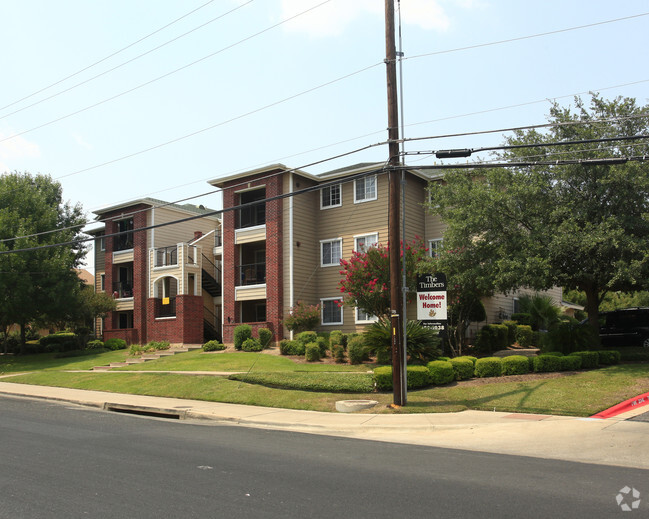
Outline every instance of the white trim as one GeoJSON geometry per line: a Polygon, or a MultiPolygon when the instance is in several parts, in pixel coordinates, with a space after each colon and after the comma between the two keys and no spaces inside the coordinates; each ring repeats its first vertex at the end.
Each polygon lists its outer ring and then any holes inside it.
{"type": "Polygon", "coordinates": [[[371,236],[376,237],[375,245],[378,245],[379,241],[379,233],[377,232],[371,232],[369,233],[361,234],[353,236],[354,242],[354,250],[358,252],[366,252],[364,251],[359,251],[358,246],[358,242],[356,241],[360,238],[366,238],[371,236]]]}
{"type": "Polygon", "coordinates": [[[374,316],[373,315],[370,319],[362,320],[358,318],[358,311],[361,310],[357,307],[354,308],[354,313],[355,323],[358,324],[370,324],[378,321],[378,317],[374,316]]]}
{"type": "MultiPolygon", "coordinates": [[[[341,237],[329,239],[320,240],[320,256],[321,260],[320,267],[340,266],[340,260],[343,256],[343,240],[344,239],[341,237]],[[334,243],[339,241],[340,247],[340,257],[337,262],[328,263],[324,263],[323,250],[323,244],[328,243],[334,243]]],[[[333,254],[332,257],[333,260],[333,254]]]]}
{"type": "MultiPolygon", "coordinates": [[[[433,248],[432,244],[433,242],[441,244],[443,244],[443,238],[433,238],[428,240],[429,254],[430,257],[433,257],[433,248]]],[[[435,246],[435,250],[438,250],[437,246],[436,248],[435,246]]]]}
{"type": "MultiPolygon", "coordinates": [[[[343,206],[342,205],[342,184],[334,184],[320,188],[319,192],[320,196],[319,195],[320,201],[320,209],[325,210],[343,206]],[[329,188],[330,189],[334,187],[337,187],[339,191],[339,203],[335,204],[327,205],[328,206],[323,205],[323,193],[325,189],[329,188]]],[[[331,199],[331,195],[329,198],[331,199]]]]}
{"type": "Polygon", "coordinates": [[[243,189],[234,191],[235,194],[239,194],[242,193],[256,190],[260,189],[264,189],[266,188],[266,184],[262,184],[253,186],[249,185],[254,181],[249,181],[248,183],[247,181],[248,187],[243,189]]]}
{"type": "Polygon", "coordinates": [[[327,301],[342,301],[342,297],[335,297],[331,298],[320,298],[321,308],[321,326],[339,326],[344,324],[343,308],[339,306],[340,314],[340,321],[336,322],[332,322],[324,323],[324,303],[327,301]]]}
{"type": "Polygon", "coordinates": [[[377,200],[378,194],[378,184],[376,175],[370,175],[360,179],[354,180],[353,186],[354,204],[367,202],[377,200]],[[357,191],[356,188],[357,182],[361,181],[365,182],[372,178],[374,181],[374,196],[360,199],[357,199],[356,195],[357,191]]]}

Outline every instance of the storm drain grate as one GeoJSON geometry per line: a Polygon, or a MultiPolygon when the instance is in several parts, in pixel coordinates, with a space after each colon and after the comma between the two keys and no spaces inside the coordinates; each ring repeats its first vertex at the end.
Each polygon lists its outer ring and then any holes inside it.
{"type": "Polygon", "coordinates": [[[185,410],[154,408],[112,403],[104,403],[104,410],[113,412],[143,416],[180,420],[185,418],[186,412],[185,410]]]}

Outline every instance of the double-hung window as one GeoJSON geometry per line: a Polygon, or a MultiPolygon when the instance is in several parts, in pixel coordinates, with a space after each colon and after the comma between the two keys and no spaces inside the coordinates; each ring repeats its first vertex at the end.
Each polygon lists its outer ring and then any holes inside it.
{"type": "Polygon", "coordinates": [[[343,317],[342,308],[340,304],[343,301],[339,298],[326,298],[321,300],[321,319],[322,325],[343,325],[343,317]]]}
{"type": "Polygon", "coordinates": [[[429,252],[431,257],[436,258],[442,250],[443,245],[443,241],[442,237],[437,239],[433,239],[429,240],[429,252]]]}
{"type": "Polygon", "coordinates": [[[342,255],[342,238],[338,238],[334,239],[321,241],[321,267],[332,266],[339,266],[342,255]]]}
{"type": "Polygon", "coordinates": [[[373,233],[371,234],[354,236],[355,244],[354,250],[358,252],[366,252],[370,248],[378,244],[378,233],[373,233]]]}
{"type": "Polygon", "coordinates": [[[364,202],[377,199],[377,189],[376,187],[377,177],[374,175],[355,180],[354,183],[354,202],[357,203],[364,202]]]}
{"type": "Polygon", "coordinates": [[[342,205],[341,190],[341,185],[339,184],[329,186],[321,188],[321,209],[323,209],[341,206],[342,205]]]}
{"type": "Polygon", "coordinates": [[[362,324],[363,323],[369,323],[378,321],[377,317],[359,308],[355,308],[355,317],[356,323],[362,324]]]}

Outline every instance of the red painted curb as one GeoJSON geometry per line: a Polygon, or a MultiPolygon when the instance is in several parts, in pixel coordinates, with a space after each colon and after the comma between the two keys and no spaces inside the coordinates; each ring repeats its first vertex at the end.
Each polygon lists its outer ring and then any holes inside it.
{"type": "Polygon", "coordinates": [[[649,393],[645,393],[638,396],[627,400],[606,410],[591,416],[591,418],[601,418],[603,419],[613,417],[638,407],[644,406],[649,404],[649,393]]]}

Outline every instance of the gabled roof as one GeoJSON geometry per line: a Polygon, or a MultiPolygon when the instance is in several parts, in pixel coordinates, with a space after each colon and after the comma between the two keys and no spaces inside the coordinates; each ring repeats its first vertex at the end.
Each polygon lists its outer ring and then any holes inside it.
{"type": "Polygon", "coordinates": [[[151,198],[142,198],[106,207],[93,211],[99,217],[96,219],[100,219],[100,216],[107,213],[129,208],[138,205],[147,205],[154,208],[157,207],[165,207],[172,208],[176,210],[194,215],[197,214],[204,214],[206,218],[211,218],[218,220],[217,216],[208,214],[215,211],[215,210],[207,208],[202,205],[198,206],[191,204],[181,204],[169,203],[162,200],[151,198]]]}

